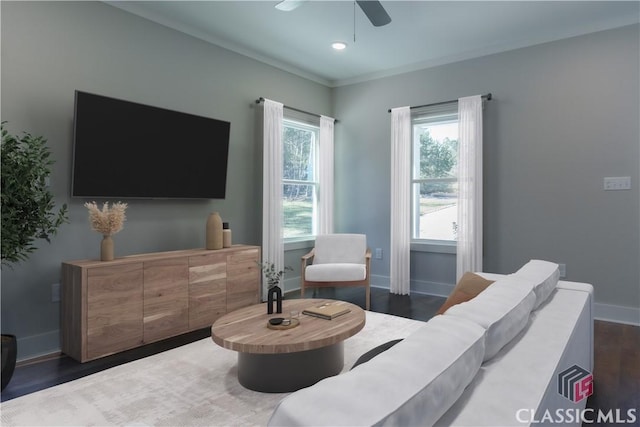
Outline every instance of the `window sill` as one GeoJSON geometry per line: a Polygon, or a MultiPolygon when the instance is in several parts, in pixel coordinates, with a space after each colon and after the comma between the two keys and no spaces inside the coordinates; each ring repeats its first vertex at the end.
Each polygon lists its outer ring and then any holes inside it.
{"type": "Polygon", "coordinates": [[[284,250],[287,251],[293,250],[313,248],[315,243],[315,236],[307,236],[309,237],[293,238],[284,240],[284,250]]]}
{"type": "Polygon", "coordinates": [[[455,254],[457,253],[457,242],[441,241],[428,241],[411,241],[411,251],[418,252],[434,253],[455,254]]]}

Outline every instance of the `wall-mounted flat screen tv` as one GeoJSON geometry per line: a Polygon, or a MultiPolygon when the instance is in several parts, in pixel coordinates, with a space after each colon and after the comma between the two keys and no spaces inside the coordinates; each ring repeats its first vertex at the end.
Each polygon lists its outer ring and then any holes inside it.
{"type": "Polygon", "coordinates": [[[225,199],[230,126],[228,122],[83,92],[75,91],[75,98],[72,197],[96,198],[225,199]]]}

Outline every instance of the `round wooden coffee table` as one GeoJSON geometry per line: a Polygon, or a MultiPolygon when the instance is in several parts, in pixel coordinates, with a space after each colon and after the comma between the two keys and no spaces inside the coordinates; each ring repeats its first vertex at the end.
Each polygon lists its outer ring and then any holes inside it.
{"type": "Polygon", "coordinates": [[[346,302],[323,299],[293,299],[283,301],[283,313],[268,315],[266,303],[250,306],[229,313],[218,319],[212,326],[212,340],[220,346],[238,352],[238,380],[245,387],[260,392],[291,392],[311,385],[324,378],[340,373],[344,364],[344,340],[354,335],[364,327],[366,319],[365,312],[359,306],[346,302]],[[302,314],[302,310],[327,303],[334,304],[344,304],[351,311],[331,320],[327,320],[302,314]],[[287,329],[269,329],[267,320],[277,317],[289,318],[291,311],[299,311],[299,326],[287,329]]]}

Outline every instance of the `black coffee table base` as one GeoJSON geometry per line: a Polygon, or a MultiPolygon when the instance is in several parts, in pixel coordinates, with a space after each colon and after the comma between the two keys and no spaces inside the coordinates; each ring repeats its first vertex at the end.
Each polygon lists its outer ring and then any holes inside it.
{"type": "Polygon", "coordinates": [[[299,352],[274,354],[238,353],[238,379],[241,385],[255,391],[273,393],[292,392],[314,384],[322,379],[339,374],[344,366],[344,350],[343,341],[330,346],[299,352]]]}

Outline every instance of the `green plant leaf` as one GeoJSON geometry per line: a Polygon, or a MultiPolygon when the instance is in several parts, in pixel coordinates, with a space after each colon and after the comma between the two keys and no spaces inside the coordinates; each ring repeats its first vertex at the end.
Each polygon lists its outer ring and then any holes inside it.
{"type": "Polygon", "coordinates": [[[48,242],[62,224],[68,221],[66,203],[56,210],[53,194],[49,190],[46,184],[53,162],[45,139],[39,136],[35,137],[25,131],[20,138],[10,134],[5,128],[6,122],[2,122],[0,128],[2,137],[1,160],[1,192],[0,196],[2,225],[1,254],[2,263],[9,265],[26,260],[31,253],[36,250],[36,239],[43,239],[48,242]]]}

